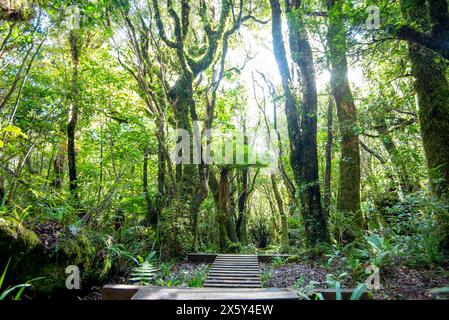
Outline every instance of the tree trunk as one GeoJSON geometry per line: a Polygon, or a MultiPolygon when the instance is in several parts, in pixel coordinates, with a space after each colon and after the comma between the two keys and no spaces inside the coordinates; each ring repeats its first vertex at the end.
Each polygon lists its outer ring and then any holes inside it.
{"type": "Polygon", "coordinates": [[[230,211],[230,192],[229,173],[229,169],[226,168],[222,168],[220,174],[220,179],[218,185],[218,189],[219,219],[218,219],[220,231],[220,239],[221,249],[224,250],[227,248],[227,243],[229,240],[235,243],[239,241],[238,240],[234,221],[230,211]]]}
{"type": "Polygon", "coordinates": [[[281,222],[281,251],[284,252],[288,251],[289,245],[288,227],[287,220],[287,215],[285,214],[283,202],[277,183],[276,176],[275,174],[271,174],[270,179],[271,177],[271,182],[275,199],[276,200],[280,216],[281,222]]]}
{"type": "Polygon", "coordinates": [[[325,171],[324,186],[325,190],[324,201],[324,209],[328,217],[330,211],[331,193],[331,184],[332,162],[332,157],[333,135],[333,102],[332,97],[329,97],[328,105],[327,120],[327,139],[325,151],[325,158],[326,164],[325,171]]]}
{"type": "Polygon", "coordinates": [[[31,18],[33,13],[31,6],[35,1],[23,0],[17,0],[15,1],[0,1],[0,20],[21,21],[25,21],[31,18]]]}
{"type": "Polygon", "coordinates": [[[0,208],[3,208],[5,206],[6,200],[6,191],[4,187],[4,179],[1,175],[0,178],[0,208]]]}
{"type": "MultiPolygon", "coordinates": [[[[350,214],[354,224],[358,230],[352,230],[357,232],[364,228],[365,224],[360,205],[360,158],[359,139],[355,129],[357,124],[356,109],[348,78],[348,72],[346,52],[346,40],[345,19],[343,15],[343,6],[344,0],[329,0],[329,20],[328,43],[330,55],[329,59],[331,66],[331,87],[335,99],[337,110],[337,116],[339,124],[339,131],[341,138],[341,156],[339,164],[339,180],[337,202],[337,210],[350,214]]],[[[347,240],[351,240],[354,235],[347,234],[347,240]]]]}
{"type": "Polygon", "coordinates": [[[78,73],[79,57],[79,32],[73,29],[70,33],[70,42],[73,67],[70,100],[71,107],[70,114],[70,118],[67,131],[68,143],[68,158],[69,180],[69,187],[76,204],[78,204],[78,190],[77,192],[78,185],[77,176],[76,159],[75,140],[76,126],[78,121],[79,103],[78,73]]]}
{"type": "MultiPolygon", "coordinates": [[[[433,191],[439,196],[447,195],[449,188],[449,90],[449,85],[446,75],[446,69],[444,63],[436,61],[439,57],[433,52],[413,43],[409,43],[409,54],[412,66],[412,73],[415,78],[415,87],[419,111],[419,119],[423,144],[430,176],[430,180],[433,191]]],[[[430,22],[427,17],[427,11],[425,3],[417,0],[402,0],[401,3],[403,14],[409,23],[417,24],[425,30],[430,30],[430,22]]]]}
{"type": "MultiPolygon", "coordinates": [[[[238,217],[236,225],[236,230],[238,238],[242,241],[244,231],[242,227],[244,227],[243,222],[245,219],[247,203],[249,196],[249,168],[245,166],[241,171],[240,179],[240,190],[238,200],[238,217]]],[[[246,129],[246,121],[247,120],[243,119],[243,129],[244,145],[246,149],[248,145],[248,139],[246,129]]]]}
{"type": "Polygon", "coordinates": [[[61,189],[63,181],[64,168],[65,156],[64,157],[65,153],[64,147],[65,146],[61,145],[57,153],[56,158],[54,161],[54,170],[55,176],[53,184],[55,189],[61,189]]]}
{"type": "MultiPolygon", "coordinates": [[[[432,190],[437,196],[447,199],[449,187],[449,84],[446,75],[446,67],[437,54],[419,45],[409,42],[409,55],[412,67],[412,73],[415,79],[415,87],[419,112],[419,119],[423,144],[430,176],[430,182],[432,190]]],[[[401,7],[404,18],[411,24],[417,24],[426,31],[437,24],[431,8],[430,22],[428,19],[426,3],[416,0],[401,0],[401,7]]],[[[440,241],[440,248],[445,253],[449,253],[449,225],[446,214],[437,215],[439,222],[438,228],[443,236],[440,241]]]]}
{"type": "Polygon", "coordinates": [[[399,178],[399,184],[401,188],[402,192],[406,192],[409,193],[414,191],[414,187],[410,180],[410,177],[407,168],[406,164],[406,160],[401,159],[396,145],[392,137],[388,132],[388,128],[385,119],[382,115],[375,115],[376,129],[380,136],[381,141],[389,156],[394,166],[399,178]]]}
{"type": "Polygon", "coordinates": [[[303,94],[301,106],[301,120],[297,113],[298,104],[290,89],[291,79],[282,35],[281,18],[281,9],[278,1],[270,0],[272,16],[272,30],[274,54],[280,71],[285,98],[285,105],[290,143],[290,161],[297,184],[299,188],[306,239],[309,246],[313,246],[330,241],[327,229],[327,220],[322,209],[320,192],[318,180],[318,167],[316,135],[317,131],[317,97],[312,52],[309,44],[301,14],[299,10],[300,2],[296,1],[287,4],[290,45],[293,59],[299,66],[303,82],[303,94]]]}
{"type": "Polygon", "coordinates": [[[155,226],[157,225],[158,218],[153,206],[151,198],[149,193],[148,182],[148,168],[149,152],[149,148],[145,147],[144,153],[143,170],[143,189],[147,210],[147,221],[148,221],[150,225],[155,226]]]}

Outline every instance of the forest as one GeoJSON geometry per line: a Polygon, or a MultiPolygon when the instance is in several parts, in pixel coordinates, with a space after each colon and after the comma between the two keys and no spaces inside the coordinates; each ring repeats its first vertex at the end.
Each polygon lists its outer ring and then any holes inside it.
{"type": "Polygon", "coordinates": [[[0,300],[100,300],[104,284],[134,284],[154,288],[202,288],[210,277],[211,261],[193,261],[188,257],[217,255],[223,259],[260,257],[260,288],[285,288],[305,299],[325,299],[317,288],[335,289],[338,301],[342,288],[352,289],[354,300],[365,294],[371,299],[449,299],[449,0],[0,0],[0,300]]]}

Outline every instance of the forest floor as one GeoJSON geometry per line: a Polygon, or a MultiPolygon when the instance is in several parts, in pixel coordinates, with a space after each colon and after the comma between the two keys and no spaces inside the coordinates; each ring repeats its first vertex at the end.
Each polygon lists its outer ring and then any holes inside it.
{"type": "MultiPolygon", "coordinates": [[[[432,299],[430,292],[431,289],[449,285],[449,268],[434,269],[430,268],[411,268],[399,265],[385,269],[381,271],[381,290],[375,291],[373,297],[377,300],[423,300],[432,299]]],[[[291,263],[280,266],[274,266],[271,264],[261,264],[262,278],[266,277],[263,281],[265,288],[293,288],[299,281],[302,285],[306,285],[312,282],[316,282],[315,288],[326,288],[326,274],[332,273],[316,263],[291,263]]],[[[168,271],[162,272],[160,270],[156,277],[156,281],[153,285],[171,287],[189,287],[189,281],[198,277],[198,270],[206,270],[208,264],[203,264],[184,262],[171,264],[168,271]]],[[[354,288],[358,285],[352,281],[348,275],[342,282],[342,288],[354,288]]],[[[125,277],[118,277],[114,283],[129,283],[125,277]]],[[[94,293],[86,297],[86,299],[101,298],[98,293],[94,293]]]]}
{"type": "MultiPolygon", "coordinates": [[[[431,299],[432,297],[429,291],[434,288],[449,287],[449,264],[445,267],[419,267],[413,268],[405,266],[399,262],[381,270],[381,290],[375,291],[373,298],[381,300],[400,299],[418,300],[431,299]]],[[[299,285],[305,286],[314,281],[316,288],[326,288],[326,274],[338,275],[344,271],[326,268],[316,262],[290,263],[278,265],[274,263],[261,265],[263,287],[292,288],[299,285]]],[[[158,272],[152,285],[166,287],[201,287],[207,275],[208,265],[183,261],[160,264],[158,272]]],[[[62,226],[57,223],[34,224],[34,230],[47,249],[55,247],[60,241],[63,233],[62,226]]],[[[131,284],[128,280],[131,266],[128,270],[124,270],[108,279],[107,284],[131,284]]],[[[83,299],[101,299],[101,286],[94,286],[83,299]]],[[[342,280],[342,288],[354,288],[358,285],[348,276],[342,280]]]]}
{"type": "MultiPolygon", "coordinates": [[[[377,300],[388,300],[395,299],[404,300],[424,300],[432,298],[429,291],[434,288],[449,286],[449,268],[441,269],[419,268],[415,269],[399,265],[387,268],[381,271],[381,289],[374,292],[373,298],[377,300]]],[[[320,266],[312,264],[292,263],[277,267],[267,264],[260,265],[263,273],[270,274],[265,281],[264,287],[270,287],[285,288],[294,287],[298,280],[302,278],[301,284],[306,285],[312,281],[317,282],[316,287],[326,288],[326,274],[331,273],[320,266]]],[[[355,288],[356,284],[347,277],[342,283],[342,288],[355,288]]]]}

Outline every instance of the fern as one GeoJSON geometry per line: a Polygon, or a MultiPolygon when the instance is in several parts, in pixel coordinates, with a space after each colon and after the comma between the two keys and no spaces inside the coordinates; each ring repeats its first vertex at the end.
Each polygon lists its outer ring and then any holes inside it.
{"type": "Polygon", "coordinates": [[[135,282],[137,282],[143,285],[146,285],[150,283],[154,278],[158,269],[154,268],[152,264],[147,261],[142,262],[144,263],[139,264],[139,266],[133,269],[131,275],[130,281],[135,282]]]}

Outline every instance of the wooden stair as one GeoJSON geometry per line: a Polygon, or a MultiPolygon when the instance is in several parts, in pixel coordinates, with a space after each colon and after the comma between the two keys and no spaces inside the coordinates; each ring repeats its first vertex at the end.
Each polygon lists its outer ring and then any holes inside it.
{"type": "Polygon", "coordinates": [[[260,273],[258,258],[256,255],[234,255],[220,254],[217,255],[205,281],[204,286],[206,288],[261,288],[260,273]]]}

